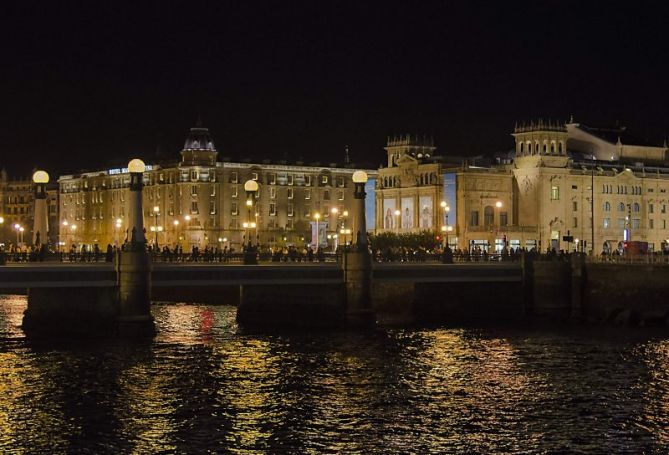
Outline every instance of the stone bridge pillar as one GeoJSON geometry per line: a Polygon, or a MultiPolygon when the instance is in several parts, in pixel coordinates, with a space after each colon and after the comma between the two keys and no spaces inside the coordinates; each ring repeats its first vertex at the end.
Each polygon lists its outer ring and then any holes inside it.
{"type": "Polygon", "coordinates": [[[119,313],[118,317],[119,335],[124,336],[151,336],[155,334],[154,321],[150,311],[151,299],[151,258],[147,251],[143,220],[142,193],[145,164],[140,159],[132,159],[128,166],[130,177],[129,205],[127,238],[121,252],[116,261],[119,290],[119,313]]]}
{"type": "Polygon", "coordinates": [[[365,193],[364,188],[367,181],[367,174],[362,171],[356,171],[353,175],[353,180],[355,187],[353,206],[353,245],[344,252],[342,262],[346,292],[346,312],[349,325],[356,326],[370,326],[376,323],[375,313],[372,306],[371,291],[372,263],[368,247],[368,242],[366,230],[365,209],[365,193]]]}

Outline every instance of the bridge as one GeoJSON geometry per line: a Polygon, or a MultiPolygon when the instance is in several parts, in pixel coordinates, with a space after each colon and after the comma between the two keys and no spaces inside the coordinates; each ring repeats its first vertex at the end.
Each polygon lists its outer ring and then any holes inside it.
{"type": "MultiPolygon", "coordinates": [[[[170,288],[206,286],[279,285],[323,285],[340,284],[344,282],[343,270],[337,263],[270,263],[259,265],[241,265],[232,263],[154,263],[151,278],[152,288],[170,288]]],[[[469,283],[522,282],[522,271],[519,263],[488,263],[439,264],[435,263],[377,263],[373,265],[373,278],[375,282],[409,283],[469,283]]],[[[48,263],[15,263],[0,267],[0,289],[65,288],[111,287],[117,284],[117,273],[113,264],[107,263],[48,263]]]]}

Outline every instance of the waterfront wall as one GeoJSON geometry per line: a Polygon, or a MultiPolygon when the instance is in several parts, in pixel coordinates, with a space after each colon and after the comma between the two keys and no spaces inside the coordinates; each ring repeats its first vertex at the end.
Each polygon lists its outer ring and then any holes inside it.
{"type": "Polygon", "coordinates": [[[669,325],[669,265],[659,264],[626,264],[585,262],[583,257],[574,256],[572,262],[556,261],[535,261],[527,268],[530,270],[527,284],[531,289],[527,312],[529,316],[557,321],[572,319],[579,319],[597,323],[608,323],[638,325],[669,325]]]}

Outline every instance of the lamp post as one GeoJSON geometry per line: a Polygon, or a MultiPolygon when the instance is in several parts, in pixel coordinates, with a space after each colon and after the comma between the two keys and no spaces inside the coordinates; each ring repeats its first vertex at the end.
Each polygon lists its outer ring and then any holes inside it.
{"type": "Polygon", "coordinates": [[[157,249],[158,247],[158,220],[160,209],[157,205],[153,207],[154,221],[154,229],[151,231],[155,232],[154,243],[154,248],[157,249]]]}
{"type": "Polygon", "coordinates": [[[318,213],[315,213],[314,217],[316,221],[316,235],[315,250],[318,251],[320,246],[320,232],[319,227],[320,213],[316,212],[318,213]]]}
{"type": "Polygon", "coordinates": [[[175,219],[174,221],[173,219],[174,232],[175,238],[174,236],[175,242],[175,248],[179,243],[179,234],[178,230],[179,226],[179,220],[175,219]]]}
{"type": "MultiPolygon", "coordinates": [[[[64,234],[65,240],[66,241],[62,243],[66,243],[67,241],[67,234],[68,222],[67,220],[63,220],[61,224],[62,225],[65,232],[64,234]]],[[[60,228],[59,230],[59,241],[60,239],[60,228]]],[[[60,241],[59,243],[61,243],[60,241]]]]}
{"type": "Polygon", "coordinates": [[[394,212],[394,214],[396,218],[396,230],[398,235],[399,233],[400,228],[400,224],[401,218],[400,220],[401,212],[398,208],[394,212]]]}
{"type": "Polygon", "coordinates": [[[38,246],[48,244],[48,209],[46,201],[47,196],[46,191],[46,186],[49,181],[49,176],[47,172],[38,169],[33,175],[33,181],[35,185],[34,200],[34,215],[32,244],[38,246]]]}
{"type": "Polygon", "coordinates": [[[14,226],[13,226],[16,232],[16,242],[17,248],[20,244],[19,238],[21,226],[17,223],[15,223],[14,226]]]}
{"type": "MultiPolygon", "coordinates": [[[[246,203],[247,207],[247,222],[250,226],[251,222],[251,210],[254,205],[254,199],[259,187],[258,183],[254,180],[247,180],[244,185],[244,188],[247,195],[247,199],[246,203]]],[[[248,246],[251,246],[250,238],[247,237],[248,242],[248,246]]],[[[256,223],[253,223],[255,228],[256,223]]]]}
{"type": "Polygon", "coordinates": [[[119,242],[118,233],[119,230],[122,226],[122,220],[119,218],[118,217],[115,221],[114,230],[114,241],[116,246],[118,246],[119,242]]]}
{"type": "MultiPolygon", "coordinates": [[[[0,234],[4,233],[3,232],[4,226],[4,217],[0,216],[0,234]]],[[[4,240],[0,239],[0,243],[2,243],[2,241],[4,240]]]]}
{"type": "Polygon", "coordinates": [[[331,230],[333,242],[332,247],[334,253],[338,245],[338,239],[337,235],[338,229],[339,211],[337,207],[333,207],[331,210],[331,214],[335,221],[331,223],[332,227],[331,230]]]}
{"type": "MultiPolygon", "coordinates": [[[[501,201],[497,201],[495,204],[496,209],[497,213],[495,219],[496,217],[497,225],[497,230],[496,235],[498,235],[500,230],[501,230],[501,225],[500,214],[501,216],[500,209],[502,208],[503,204],[501,201]]],[[[502,247],[503,251],[505,249],[506,245],[503,244],[502,247]]],[[[495,243],[495,245],[497,240],[495,237],[495,243]]],[[[496,245],[495,246],[495,250],[496,249],[496,245]]]]}
{"type": "MultiPolygon", "coordinates": [[[[441,201],[440,206],[443,210],[443,214],[442,221],[445,220],[445,225],[442,225],[442,232],[443,231],[445,230],[443,228],[446,227],[448,228],[449,226],[448,218],[450,210],[450,205],[449,207],[446,201],[441,201]]],[[[446,241],[446,245],[448,246],[448,241],[446,241]]],[[[448,232],[447,228],[445,231],[448,232]]],[[[452,231],[452,227],[450,230],[452,231]]]]}

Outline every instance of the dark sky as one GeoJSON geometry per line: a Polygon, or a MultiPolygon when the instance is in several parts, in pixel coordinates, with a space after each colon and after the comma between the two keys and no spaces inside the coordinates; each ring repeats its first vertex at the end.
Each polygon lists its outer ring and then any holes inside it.
{"type": "Polygon", "coordinates": [[[342,161],[344,144],[350,144],[354,160],[381,163],[384,157],[382,149],[387,134],[408,133],[433,134],[442,154],[470,155],[510,149],[514,121],[541,117],[568,119],[570,114],[583,123],[599,125],[620,121],[640,136],[661,143],[669,129],[666,112],[669,105],[667,11],[661,3],[628,2],[627,6],[616,7],[614,2],[535,1],[531,2],[418,2],[352,3],[316,1],[308,2],[136,2],[135,6],[105,0],[68,6],[56,1],[49,8],[29,1],[3,7],[0,119],[0,164],[14,174],[26,174],[37,165],[54,173],[99,168],[137,155],[154,162],[158,150],[164,157],[176,159],[186,133],[200,115],[213,134],[221,156],[322,161],[342,161]]]}

